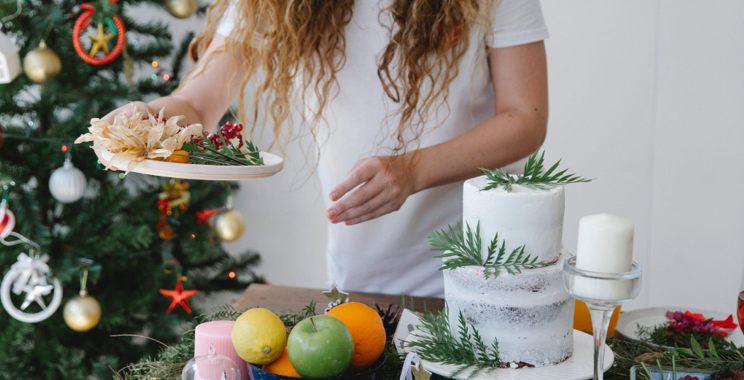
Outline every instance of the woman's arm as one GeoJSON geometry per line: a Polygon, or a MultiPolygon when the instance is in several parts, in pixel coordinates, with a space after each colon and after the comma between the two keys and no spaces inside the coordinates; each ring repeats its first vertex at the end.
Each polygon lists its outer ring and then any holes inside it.
{"type": "Polygon", "coordinates": [[[408,153],[393,160],[389,157],[372,157],[359,161],[340,184],[333,188],[329,196],[336,203],[327,210],[327,217],[334,223],[357,224],[398,210],[410,195],[422,190],[464,180],[478,175],[480,167],[492,168],[501,167],[527,156],[539,148],[546,136],[548,111],[547,66],[543,41],[530,44],[507,48],[491,49],[489,56],[495,93],[496,115],[460,136],[440,144],[408,153]]]}
{"type": "MultiPolygon", "coordinates": [[[[140,109],[144,108],[153,113],[158,112],[165,106],[165,116],[185,115],[183,122],[189,124],[200,123],[207,129],[214,127],[225,113],[233,100],[239,93],[244,79],[247,74],[242,62],[242,55],[236,51],[230,51],[226,48],[225,37],[216,34],[204,55],[199,61],[191,74],[198,73],[183,86],[169,96],[156,99],[147,104],[140,102],[133,103],[140,109]]],[[[123,111],[132,112],[129,104],[109,113],[103,118],[112,124],[115,114],[123,111]]]]}

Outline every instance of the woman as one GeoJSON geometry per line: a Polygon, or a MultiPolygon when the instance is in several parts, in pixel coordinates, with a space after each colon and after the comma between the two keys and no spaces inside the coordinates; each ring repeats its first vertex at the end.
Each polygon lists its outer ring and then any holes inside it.
{"type": "MultiPolygon", "coordinates": [[[[543,42],[547,34],[538,0],[438,0],[326,0],[239,0],[230,6],[227,0],[219,0],[211,7],[208,25],[198,39],[201,56],[193,75],[173,95],[137,105],[156,112],[165,106],[166,115],[186,115],[184,122],[215,126],[235,97],[247,97],[242,90],[249,81],[254,83],[251,106],[238,114],[241,122],[254,129],[263,127],[252,115],[265,114],[280,148],[299,134],[292,126],[302,126],[315,137],[319,150],[318,172],[324,190],[328,195],[329,242],[327,254],[329,278],[343,289],[419,296],[442,295],[444,285],[426,238],[429,233],[461,220],[461,181],[479,175],[479,167],[503,167],[534,153],[545,139],[548,113],[546,57],[543,42]],[[304,107],[303,122],[291,122],[292,109],[304,107]]],[[[112,122],[114,113],[128,110],[128,105],[106,116],[112,122]]]]}

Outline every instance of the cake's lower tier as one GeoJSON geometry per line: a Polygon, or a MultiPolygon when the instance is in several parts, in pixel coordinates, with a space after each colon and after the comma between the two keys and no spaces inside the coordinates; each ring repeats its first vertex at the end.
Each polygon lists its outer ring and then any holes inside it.
{"type": "Polygon", "coordinates": [[[510,275],[504,271],[497,277],[484,278],[483,267],[465,267],[444,271],[445,300],[449,308],[451,330],[456,334],[459,316],[461,312],[468,323],[477,329],[486,344],[490,344],[495,337],[498,341],[501,361],[505,363],[524,363],[536,366],[542,366],[560,363],[570,357],[573,351],[573,324],[574,302],[564,288],[562,276],[563,261],[571,255],[564,251],[555,265],[531,270],[523,270],[521,274],[510,275]]]}

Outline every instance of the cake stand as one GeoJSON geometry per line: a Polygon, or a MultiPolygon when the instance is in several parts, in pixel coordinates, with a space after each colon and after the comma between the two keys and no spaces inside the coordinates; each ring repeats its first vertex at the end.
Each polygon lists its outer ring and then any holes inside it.
{"type": "MultiPolygon", "coordinates": [[[[272,176],[282,170],[284,166],[284,162],[283,158],[273,154],[265,152],[259,152],[264,161],[264,165],[248,166],[227,166],[209,165],[191,164],[149,160],[142,160],[131,172],[157,176],[184,179],[202,180],[223,181],[230,181],[259,179],[272,176]]],[[[106,151],[100,151],[102,159],[109,161],[113,157],[113,153],[106,151]]],[[[118,165],[120,170],[123,163],[118,165]]]]}
{"type": "MultiPolygon", "coordinates": [[[[572,356],[564,362],[550,366],[531,368],[507,369],[496,369],[489,372],[483,371],[473,377],[469,377],[471,371],[466,370],[453,378],[458,379],[489,380],[493,379],[502,380],[584,380],[592,378],[594,369],[593,336],[574,329],[573,340],[574,350],[572,356]]],[[[425,369],[433,373],[449,378],[458,370],[456,366],[433,363],[422,359],[421,362],[425,369]]],[[[608,370],[614,362],[614,354],[609,347],[605,345],[604,371],[608,370]]],[[[415,340],[415,336],[411,333],[405,341],[407,342],[415,340]]],[[[407,345],[403,346],[408,350],[407,345]]]]}

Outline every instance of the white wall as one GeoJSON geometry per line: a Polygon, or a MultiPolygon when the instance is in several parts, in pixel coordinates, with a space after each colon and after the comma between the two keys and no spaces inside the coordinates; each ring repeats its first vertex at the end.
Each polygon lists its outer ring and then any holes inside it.
{"type": "MultiPolygon", "coordinates": [[[[632,307],[657,306],[691,306],[732,312],[744,266],[744,197],[740,197],[744,183],[744,154],[740,146],[744,138],[744,26],[739,15],[744,14],[744,2],[737,0],[606,0],[545,0],[542,5],[552,36],[547,42],[550,77],[551,117],[546,149],[551,159],[563,158],[563,162],[574,171],[598,179],[592,183],[568,187],[564,239],[567,249],[575,251],[578,219],[583,215],[608,211],[631,219],[636,224],[636,257],[646,268],[642,294],[632,307]]],[[[249,231],[229,249],[255,248],[264,255],[263,272],[273,284],[320,287],[326,282],[324,249],[326,234],[322,194],[316,180],[296,189],[308,172],[298,171],[305,159],[298,151],[289,152],[293,160],[280,175],[265,181],[245,182],[236,202],[249,220],[249,231]]]]}

